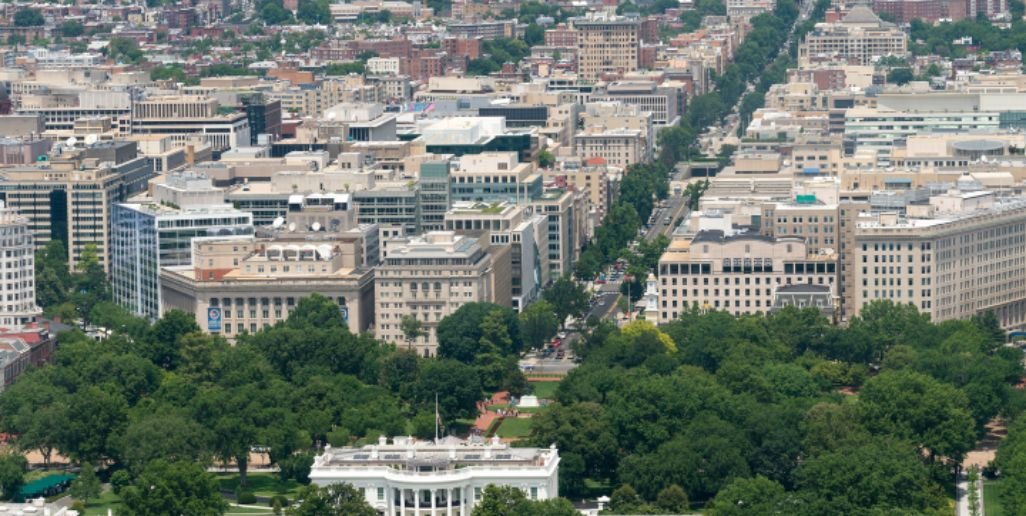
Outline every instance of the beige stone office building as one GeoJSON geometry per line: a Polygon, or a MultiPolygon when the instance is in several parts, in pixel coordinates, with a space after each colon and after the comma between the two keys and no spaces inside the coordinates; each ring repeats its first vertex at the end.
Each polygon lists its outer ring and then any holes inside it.
{"type": "Polygon", "coordinates": [[[669,323],[694,306],[705,309],[722,310],[737,315],[769,312],[774,302],[777,288],[790,285],[813,285],[830,287],[831,296],[836,296],[836,289],[838,261],[836,254],[810,253],[802,237],[768,237],[755,233],[726,233],[720,229],[699,231],[692,239],[675,239],[659,261],[659,323],[669,323]]]}
{"type": "Polygon", "coordinates": [[[489,246],[487,241],[446,231],[437,231],[406,239],[405,242],[390,242],[388,254],[380,265],[375,268],[374,301],[377,318],[375,329],[376,337],[416,351],[420,356],[435,356],[438,343],[436,333],[437,323],[469,302],[491,302],[505,306],[511,306],[511,254],[509,246],[489,246]],[[412,316],[421,322],[426,335],[409,342],[401,329],[402,318],[412,316]]]}
{"type": "Polygon", "coordinates": [[[109,266],[110,230],[113,206],[144,190],[153,173],[145,158],[137,154],[134,142],[99,143],[84,149],[67,150],[62,154],[29,166],[17,166],[0,170],[0,198],[30,221],[28,225],[37,248],[42,248],[53,239],[62,241],[68,253],[70,268],[75,269],[87,248],[94,247],[99,261],[107,270],[109,266]]]}
{"type": "Polygon", "coordinates": [[[846,16],[836,23],[819,23],[806,36],[805,40],[799,47],[799,64],[804,66],[816,60],[834,60],[853,65],[871,65],[878,58],[892,55],[902,57],[908,55],[908,35],[894,24],[883,21],[866,6],[859,5],[852,8],[846,16]]]}
{"type": "Polygon", "coordinates": [[[272,240],[246,241],[230,240],[195,242],[193,252],[193,265],[162,268],[160,275],[163,311],[178,309],[195,314],[197,323],[204,331],[219,333],[230,340],[245,332],[252,333],[286,319],[302,298],[315,293],[326,296],[339,304],[341,315],[354,334],[370,329],[374,319],[373,270],[364,264],[363,239],[359,231],[355,230],[346,235],[307,234],[283,235],[272,240]]]}
{"type": "Polygon", "coordinates": [[[984,311],[994,311],[1004,328],[1020,328],[1026,325],[1026,201],[1019,199],[1000,199],[988,191],[963,192],[953,191],[944,195],[931,197],[928,205],[909,206],[906,214],[888,213],[865,215],[860,218],[855,229],[855,246],[856,262],[853,272],[856,309],[874,300],[889,299],[899,303],[912,303],[935,322],[967,318],[984,311]]]}
{"type": "Polygon", "coordinates": [[[603,158],[609,165],[625,169],[631,165],[647,161],[652,157],[646,154],[645,137],[641,131],[634,129],[610,129],[596,131],[590,130],[578,133],[575,137],[575,155],[585,159],[596,158],[603,158]]]}
{"type": "Polygon", "coordinates": [[[588,17],[572,20],[578,36],[577,70],[579,78],[586,81],[596,81],[604,74],[620,74],[637,70],[639,65],[640,33],[640,21],[636,18],[630,18],[606,15],[605,13],[595,13],[588,17]]]}

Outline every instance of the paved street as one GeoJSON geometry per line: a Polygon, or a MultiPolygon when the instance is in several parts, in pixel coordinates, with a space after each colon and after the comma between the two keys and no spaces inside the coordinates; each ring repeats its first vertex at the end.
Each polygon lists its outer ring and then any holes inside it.
{"type": "Polygon", "coordinates": [[[656,208],[654,212],[656,216],[653,224],[650,229],[646,232],[645,237],[648,241],[662,234],[670,237],[676,225],[677,220],[685,214],[687,210],[686,201],[684,197],[680,195],[671,195],[666,199],[667,205],[665,208],[656,208]],[[669,224],[666,221],[668,216],[670,220],[669,224]]]}
{"type": "Polygon", "coordinates": [[[615,310],[617,301],[620,297],[619,290],[621,281],[610,281],[605,284],[596,292],[595,303],[588,313],[585,320],[594,316],[603,319],[609,317],[615,310]]]}

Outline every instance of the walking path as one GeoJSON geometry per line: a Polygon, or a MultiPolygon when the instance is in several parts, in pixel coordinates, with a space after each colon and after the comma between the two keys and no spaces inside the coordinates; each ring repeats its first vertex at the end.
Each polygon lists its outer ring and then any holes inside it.
{"type": "Polygon", "coordinates": [[[974,486],[970,486],[968,480],[968,472],[970,468],[975,467],[980,471],[994,460],[996,449],[1001,440],[1007,435],[1007,429],[1003,420],[996,419],[987,424],[987,432],[984,438],[978,443],[976,448],[968,453],[962,464],[956,485],[956,516],[983,516],[985,512],[983,490],[983,479],[982,474],[978,475],[977,480],[974,486]],[[970,489],[975,489],[978,508],[974,514],[970,505],[970,489]]]}
{"type": "Polygon", "coordinates": [[[474,428],[480,432],[482,436],[488,431],[495,419],[500,417],[497,413],[487,409],[492,406],[509,403],[509,392],[501,391],[496,393],[488,400],[477,404],[479,414],[474,423],[474,428]]]}

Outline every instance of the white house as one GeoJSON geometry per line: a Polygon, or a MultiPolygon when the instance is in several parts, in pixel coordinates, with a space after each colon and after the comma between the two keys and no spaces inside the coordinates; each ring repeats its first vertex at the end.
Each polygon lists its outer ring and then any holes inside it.
{"type": "Polygon", "coordinates": [[[345,482],[363,491],[369,504],[386,515],[413,516],[470,516],[474,506],[482,499],[484,488],[490,484],[514,486],[523,490],[529,499],[540,500],[558,497],[558,474],[559,456],[556,448],[513,448],[495,438],[488,443],[449,437],[436,441],[416,441],[410,437],[395,437],[389,445],[387,437],[381,437],[377,445],[333,449],[329,447],[315,459],[310,475],[311,481],[318,486],[345,482]]]}

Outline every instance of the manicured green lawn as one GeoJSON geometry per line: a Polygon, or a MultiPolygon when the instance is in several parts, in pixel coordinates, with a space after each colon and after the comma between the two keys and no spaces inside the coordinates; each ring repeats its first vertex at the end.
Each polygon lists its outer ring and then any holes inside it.
{"type": "Polygon", "coordinates": [[[1000,483],[999,481],[984,481],[983,498],[985,516],[1004,516],[1004,512],[998,497],[998,487],[1000,483]]]}
{"type": "MultiPolygon", "coordinates": [[[[268,473],[248,473],[246,490],[247,489],[256,495],[270,497],[277,495],[285,495],[291,500],[295,498],[299,492],[304,486],[291,479],[287,482],[281,482],[276,475],[268,473]]],[[[238,486],[238,473],[225,473],[217,475],[221,489],[234,492],[238,486]]]]}
{"type": "Polygon", "coordinates": [[[100,497],[89,502],[85,512],[85,516],[106,516],[109,508],[115,514],[119,514],[123,509],[122,502],[119,496],[115,495],[112,491],[108,489],[102,493],[100,497]]]}
{"type": "Polygon", "coordinates": [[[241,507],[232,505],[225,514],[226,516],[246,514],[267,514],[272,512],[272,508],[268,507],[266,509],[262,508],[258,509],[250,507],[241,507]]]}
{"type": "Polygon", "coordinates": [[[506,418],[503,421],[497,432],[500,438],[515,438],[530,436],[531,424],[532,422],[530,418],[506,418]]]}
{"type": "Polygon", "coordinates": [[[560,382],[529,382],[533,390],[533,394],[540,399],[547,399],[551,400],[554,399],[555,392],[560,382]]]}

